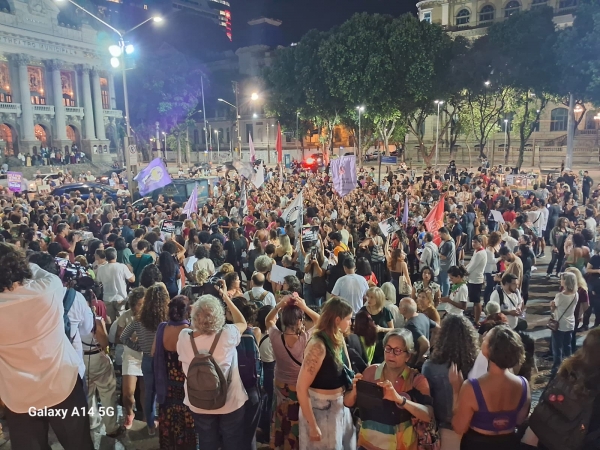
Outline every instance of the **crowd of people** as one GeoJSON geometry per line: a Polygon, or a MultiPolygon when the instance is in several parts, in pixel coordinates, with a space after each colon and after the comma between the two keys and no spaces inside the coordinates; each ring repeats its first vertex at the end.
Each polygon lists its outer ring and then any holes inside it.
{"type": "Polygon", "coordinates": [[[18,195],[0,199],[2,222],[0,257],[0,390],[13,450],[47,449],[50,426],[65,450],[94,449],[90,431],[99,430],[118,440],[137,419],[145,422],[148,435],[157,435],[160,449],[255,449],[261,442],[273,449],[350,450],[354,449],[449,450],[538,448],[552,450],[600,449],[600,328],[600,244],[596,242],[600,189],[587,174],[564,173],[552,187],[540,181],[527,194],[510,188],[495,168],[441,174],[428,169],[418,178],[414,171],[389,172],[377,183],[372,172],[359,168],[356,189],[342,198],[333,189],[329,171],[305,172],[299,166],[282,176],[275,170],[259,188],[230,171],[196,213],[185,214],[183,206],[161,195],[134,208],[128,201],[78,196],[43,196],[30,201],[18,195]],[[539,258],[548,258],[548,288],[557,293],[549,308],[551,341],[548,355],[553,361],[549,383],[532,415],[530,382],[535,363],[535,343],[526,331],[530,279],[539,258]],[[427,215],[443,202],[443,225],[432,227],[427,215]],[[291,221],[284,220],[300,192],[306,201],[291,221]],[[404,214],[405,222],[391,231],[379,224],[393,217],[398,224],[404,214]],[[161,227],[165,220],[182,222],[176,234],[161,227]],[[578,333],[588,333],[577,351],[578,333]],[[567,442],[556,437],[562,435],[577,435],[567,442]],[[566,415],[559,407],[564,403],[572,412],[566,415]]]}

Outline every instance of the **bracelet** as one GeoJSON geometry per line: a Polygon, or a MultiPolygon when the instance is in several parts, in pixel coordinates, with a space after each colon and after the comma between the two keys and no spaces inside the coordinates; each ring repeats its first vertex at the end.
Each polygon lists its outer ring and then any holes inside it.
{"type": "Polygon", "coordinates": [[[402,407],[405,406],[406,402],[407,402],[407,398],[403,396],[400,397],[404,400],[403,401],[400,405],[397,404],[398,407],[402,407]]]}

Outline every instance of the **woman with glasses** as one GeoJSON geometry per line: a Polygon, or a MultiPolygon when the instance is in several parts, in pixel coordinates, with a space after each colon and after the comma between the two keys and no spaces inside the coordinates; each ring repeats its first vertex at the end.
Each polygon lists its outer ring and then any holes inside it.
{"type": "MultiPolygon", "coordinates": [[[[412,333],[405,329],[396,329],[387,333],[384,339],[384,349],[385,359],[383,363],[369,366],[362,374],[357,374],[354,379],[354,385],[359,380],[374,383],[383,388],[383,408],[361,409],[362,426],[358,438],[358,448],[390,448],[402,450],[417,450],[418,442],[417,432],[413,424],[413,419],[423,422],[428,423],[433,419],[433,404],[427,379],[415,369],[410,368],[407,364],[414,351],[414,343],[412,333]],[[393,414],[398,409],[402,410],[401,414],[393,414]]],[[[356,387],[345,394],[344,403],[347,407],[354,407],[357,401],[357,391],[356,387]]]]}

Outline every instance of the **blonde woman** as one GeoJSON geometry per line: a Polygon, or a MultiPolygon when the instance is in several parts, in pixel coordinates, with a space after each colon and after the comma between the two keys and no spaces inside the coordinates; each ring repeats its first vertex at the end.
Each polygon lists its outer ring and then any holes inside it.
{"type": "Polygon", "coordinates": [[[342,299],[335,297],[327,301],[322,308],[321,315],[315,327],[315,331],[306,348],[296,387],[298,400],[300,405],[299,422],[299,450],[330,450],[335,449],[356,450],[356,434],[350,410],[344,406],[343,397],[346,389],[351,389],[351,381],[349,386],[345,367],[350,367],[350,361],[344,341],[344,335],[349,332],[352,318],[352,307],[342,299]]]}
{"type": "MultiPolygon", "coordinates": [[[[584,314],[590,305],[588,289],[587,283],[580,270],[574,267],[570,267],[565,270],[566,271],[574,274],[577,280],[577,286],[578,300],[575,309],[574,318],[575,316],[575,330],[579,327],[579,324],[582,319],[584,314]]],[[[572,333],[571,347],[572,353],[575,353],[577,346],[576,348],[577,335],[575,331],[572,333]]]]}
{"type": "Polygon", "coordinates": [[[278,238],[279,245],[276,247],[274,257],[276,263],[281,263],[282,258],[286,255],[291,256],[293,255],[294,250],[290,242],[290,237],[286,235],[282,235],[278,238]]]}
{"type": "Polygon", "coordinates": [[[372,287],[367,290],[366,294],[367,302],[361,309],[361,311],[365,311],[369,313],[373,320],[377,328],[378,336],[375,352],[372,361],[373,364],[378,364],[383,362],[384,357],[382,344],[385,333],[394,329],[393,316],[391,312],[386,306],[386,298],[381,288],[376,287],[372,287]]]}
{"type": "Polygon", "coordinates": [[[405,321],[403,316],[401,315],[398,307],[396,304],[397,298],[396,289],[394,285],[390,282],[386,282],[380,287],[385,296],[385,306],[389,309],[392,314],[393,318],[394,328],[399,328],[403,326],[405,321]]]}

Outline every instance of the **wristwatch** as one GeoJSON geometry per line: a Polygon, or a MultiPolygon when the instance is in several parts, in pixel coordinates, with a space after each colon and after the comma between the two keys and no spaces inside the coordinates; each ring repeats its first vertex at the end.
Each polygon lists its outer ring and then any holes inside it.
{"type": "Polygon", "coordinates": [[[406,406],[405,405],[407,401],[407,398],[403,396],[400,397],[403,399],[402,403],[396,405],[400,407],[406,406]]]}

